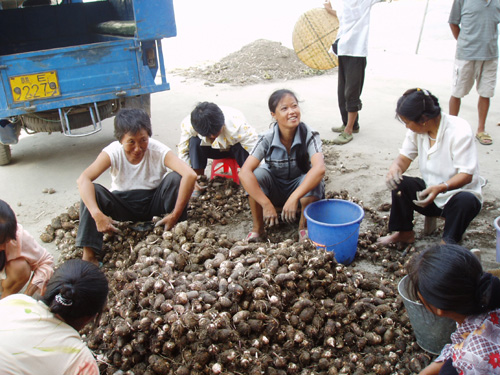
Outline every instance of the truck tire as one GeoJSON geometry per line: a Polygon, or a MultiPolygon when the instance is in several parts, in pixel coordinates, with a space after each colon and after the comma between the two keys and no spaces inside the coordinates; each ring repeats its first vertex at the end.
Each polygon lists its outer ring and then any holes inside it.
{"type": "Polygon", "coordinates": [[[0,165],[6,165],[10,163],[11,161],[11,150],[9,145],[5,145],[0,143],[0,165]]]}
{"type": "MultiPolygon", "coordinates": [[[[55,110],[31,114],[27,114],[22,116],[25,127],[35,132],[62,132],[61,124],[58,111],[55,110]]],[[[77,106],[68,114],[68,118],[71,129],[78,129],[92,124],[92,119],[87,106],[77,106]]],[[[103,103],[98,103],[98,108],[101,120],[111,117],[113,113],[113,104],[111,100],[103,103]]]]}

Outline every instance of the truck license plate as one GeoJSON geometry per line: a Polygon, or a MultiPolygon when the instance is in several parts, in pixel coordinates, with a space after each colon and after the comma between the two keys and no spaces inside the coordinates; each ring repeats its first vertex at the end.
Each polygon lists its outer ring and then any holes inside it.
{"type": "Polygon", "coordinates": [[[53,97],[57,97],[61,95],[56,71],[47,71],[49,72],[44,72],[33,74],[10,77],[10,84],[14,102],[20,102],[53,97]]]}

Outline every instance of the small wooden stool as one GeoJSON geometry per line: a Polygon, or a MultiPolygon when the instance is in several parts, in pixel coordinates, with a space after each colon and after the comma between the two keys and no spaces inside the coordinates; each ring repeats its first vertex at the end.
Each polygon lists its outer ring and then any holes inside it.
{"type": "Polygon", "coordinates": [[[222,159],[214,159],[212,163],[211,174],[210,178],[212,179],[218,176],[231,179],[236,183],[239,184],[238,169],[239,167],[235,159],[229,158],[222,159]]]}

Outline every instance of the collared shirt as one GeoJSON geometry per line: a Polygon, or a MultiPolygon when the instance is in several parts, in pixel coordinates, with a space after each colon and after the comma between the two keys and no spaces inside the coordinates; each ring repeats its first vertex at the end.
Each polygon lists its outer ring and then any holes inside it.
{"type": "MultiPolygon", "coordinates": [[[[263,167],[269,170],[278,178],[284,180],[288,180],[295,179],[305,173],[300,169],[297,162],[297,151],[302,144],[299,132],[297,129],[291,148],[290,155],[280,139],[278,126],[276,122],[269,131],[261,135],[256,145],[250,154],[260,161],[266,161],[263,167]]],[[[314,131],[306,125],[302,123],[306,129],[306,139],[307,149],[309,157],[309,162],[313,155],[322,151],[322,143],[319,133],[314,131]]]]}
{"type": "Polygon", "coordinates": [[[368,42],[371,6],[383,0],[342,0],[337,13],[339,20],[339,28],[337,36],[339,40],[338,47],[338,56],[349,56],[366,57],[368,53],[368,42]]]}
{"type": "Polygon", "coordinates": [[[439,208],[443,208],[447,201],[454,195],[462,191],[472,192],[482,203],[482,197],[476,146],[474,139],[474,135],[470,126],[464,119],[442,113],[437,136],[434,145],[430,148],[430,139],[427,133],[423,134],[417,134],[408,129],[400,153],[413,161],[418,157],[418,164],[423,179],[427,187],[445,182],[458,173],[464,173],[472,175],[472,181],[461,188],[445,192],[437,195],[434,202],[439,208]]]}
{"type": "Polygon", "coordinates": [[[500,308],[485,314],[467,317],[463,323],[457,326],[457,330],[451,335],[451,344],[446,344],[436,362],[442,362],[452,358],[453,366],[457,370],[460,375],[500,375],[500,308]]]}
{"type": "Polygon", "coordinates": [[[499,55],[498,52],[498,25],[500,22],[500,2],[497,0],[454,0],[448,23],[460,26],[460,32],[457,41],[456,58],[460,60],[476,60],[481,61],[497,59],[499,55]]]}
{"type": "Polygon", "coordinates": [[[189,147],[189,139],[196,136],[201,139],[201,146],[210,146],[214,149],[218,149],[222,151],[227,151],[232,146],[239,143],[246,151],[250,152],[255,145],[258,135],[255,129],[247,123],[245,118],[242,113],[234,108],[219,106],[223,113],[225,121],[220,135],[212,142],[205,137],[197,133],[192,126],[189,115],[184,118],[181,124],[181,134],[180,141],[178,145],[178,156],[190,166],[189,147]]]}
{"type": "MultiPolygon", "coordinates": [[[[22,225],[18,224],[16,232],[16,240],[7,241],[5,252],[7,262],[19,258],[26,260],[30,267],[33,274],[31,283],[41,289],[45,286],[53,274],[54,270],[53,269],[54,258],[47,250],[37,243],[33,237],[25,230],[23,229],[22,225]]],[[[1,290],[1,283],[0,285],[0,292],[1,290]]]]}
{"type": "Polygon", "coordinates": [[[5,375],[30,375],[34,374],[43,375],[55,374],[68,375],[99,375],[97,364],[92,354],[76,330],[55,316],[44,303],[22,294],[14,294],[0,300],[0,374],[5,375]]]}
{"type": "Polygon", "coordinates": [[[157,188],[169,170],[165,165],[165,157],[171,148],[156,140],[150,137],[148,147],[141,162],[137,164],[131,164],[126,157],[123,146],[120,142],[116,141],[112,143],[103,149],[109,156],[111,160],[111,166],[110,170],[111,176],[111,191],[122,191],[137,190],[141,189],[150,190],[157,188]]]}

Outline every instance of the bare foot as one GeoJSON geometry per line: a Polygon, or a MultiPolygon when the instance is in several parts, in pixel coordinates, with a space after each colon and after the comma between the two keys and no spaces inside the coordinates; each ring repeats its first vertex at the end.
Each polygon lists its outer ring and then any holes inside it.
{"type": "Polygon", "coordinates": [[[415,242],[415,235],[414,231],[399,231],[401,232],[396,232],[390,235],[385,236],[378,239],[377,242],[378,243],[382,245],[386,245],[400,243],[410,244],[415,242]]]}

